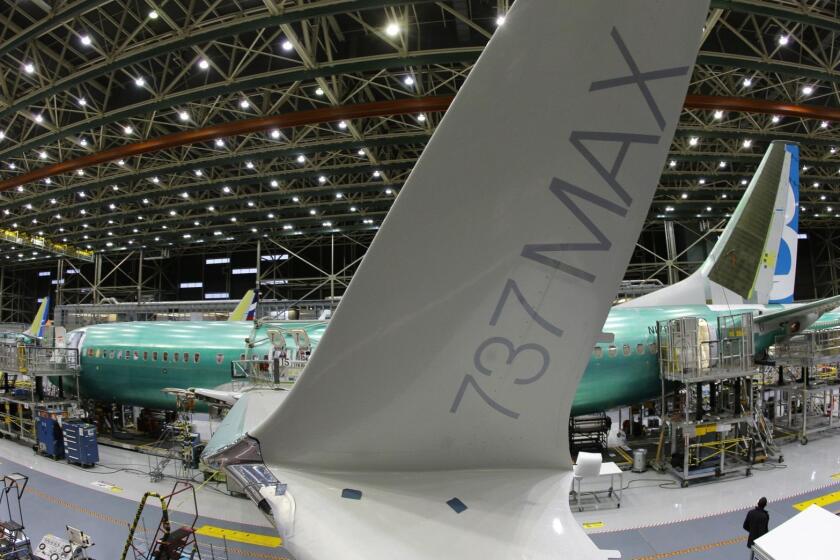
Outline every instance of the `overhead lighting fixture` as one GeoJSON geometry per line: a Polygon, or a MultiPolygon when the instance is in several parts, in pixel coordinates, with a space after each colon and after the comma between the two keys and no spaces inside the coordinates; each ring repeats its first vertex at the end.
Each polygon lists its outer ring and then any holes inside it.
{"type": "Polygon", "coordinates": [[[781,35],[778,39],[778,44],[781,46],[786,46],[789,42],[789,36],[785,35],[781,35]]]}
{"type": "Polygon", "coordinates": [[[152,20],[158,19],[159,15],[159,13],[155,10],[151,10],[148,14],[149,19],[153,19],[152,20]]]}
{"type": "Polygon", "coordinates": [[[109,205],[109,209],[111,210],[115,210],[116,209],[116,205],[112,203],[109,205]]]}
{"type": "Polygon", "coordinates": [[[215,145],[220,148],[223,147],[224,147],[225,143],[223,139],[221,138],[217,138],[215,141],[215,145]]]}
{"type": "Polygon", "coordinates": [[[13,162],[12,162],[8,164],[9,169],[13,169],[12,170],[16,169],[16,164],[13,162]]]}
{"type": "Polygon", "coordinates": [[[505,22],[505,17],[504,15],[500,15],[496,18],[495,22],[498,27],[501,27],[505,22]]]}
{"type": "Polygon", "coordinates": [[[321,185],[322,184],[326,183],[327,179],[324,175],[322,175],[318,177],[318,181],[321,185]]]}
{"type": "MultiPolygon", "coordinates": [[[[48,177],[44,179],[45,184],[49,185],[50,183],[51,185],[52,181],[50,177],[48,177]]],[[[21,186],[17,189],[21,192],[23,192],[23,187],[21,186]]]]}
{"type": "Polygon", "coordinates": [[[143,198],[142,201],[143,204],[149,204],[149,199],[147,198],[143,198]]]}
{"type": "Polygon", "coordinates": [[[820,123],[820,127],[824,129],[828,128],[829,124],[828,121],[823,121],[820,123]]]}
{"type": "Polygon", "coordinates": [[[177,213],[175,210],[170,210],[169,213],[170,216],[174,216],[178,214],[177,213]]]}
{"type": "Polygon", "coordinates": [[[707,206],[706,209],[707,212],[711,212],[712,211],[712,207],[707,206]]]}
{"type": "Polygon", "coordinates": [[[698,181],[700,185],[705,185],[706,181],[706,179],[704,178],[702,178],[698,181]]]}
{"type": "Polygon", "coordinates": [[[296,159],[297,162],[301,164],[305,163],[306,159],[304,155],[302,154],[300,154],[296,159]]]}
{"type": "Polygon", "coordinates": [[[283,227],[284,230],[289,230],[293,229],[293,226],[289,224],[284,224],[283,227]]]}
{"type": "Polygon", "coordinates": [[[719,164],[719,168],[725,168],[727,164],[726,163],[725,161],[720,161],[719,164]]]}
{"type": "Polygon", "coordinates": [[[723,118],[723,114],[724,114],[722,110],[715,110],[713,115],[716,120],[720,120],[723,118]]]}
{"type": "Polygon", "coordinates": [[[347,128],[347,124],[345,120],[344,122],[343,120],[338,123],[338,127],[343,130],[347,128]]]}
{"type": "Polygon", "coordinates": [[[123,129],[124,134],[129,135],[131,135],[132,134],[134,130],[132,126],[125,126],[123,129]]]}
{"type": "Polygon", "coordinates": [[[245,164],[246,168],[251,169],[255,168],[253,162],[249,161],[248,160],[245,164]]]}
{"type": "Polygon", "coordinates": [[[292,43],[287,39],[288,40],[284,40],[281,44],[281,47],[283,50],[288,52],[293,50],[294,47],[292,43]]]}
{"type": "Polygon", "coordinates": [[[331,221],[324,221],[326,222],[322,222],[322,226],[325,227],[332,227],[332,225],[333,225],[331,221]]]}
{"type": "Polygon", "coordinates": [[[203,171],[200,169],[195,169],[194,172],[195,176],[199,177],[203,175],[203,171]]]}
{"type": "Polygon", "coordinates": [[[771,119],[772,123],[776,124],[780,122],[780,117],[776,115],[773,115],[771,119]]]}
{"type": "Polygon", "coordinates": [[[88,35],[84,35],[81,37],[81,41],[82,45],[86,46],[90,46],[92,44],[92,40],[90,36],[88,35]]]}
{"type": "Polygon", "coordinates": [[[675,168],[677,164],[678,163],[674,160],[670,160],[669,163],[669,167],[671,168],[675,168]]]}
{"type": "Polygon", "coordinates": [[[138,77],[134,79],[134,84],[138,87],[143,87],[145,84],[145,79],[142,77],[138,77]]]}
{"type": "Polygon", "coordinates": [[[23,68],[26,73],[31,75],[35,73],[35,68],[34,64],[30,62],[31,63],[26,63],[23,68]]]}
{"type": "Polygon", "coordinates": [[[362,148],[357,151],[357,155],[361,156],[365,156],[366,154],[365,150],[366,149],[362,148]]]}
{"type": "Polygon", "coordinates": [[[231,217],[230,220],[232,222],[237,222],[237,218],[235,217],[231,217]]]}
{"type": "Polygon", "coordinates": [[[255,205],[256,204],[252,201],[248,201],[247,204],[248,207],[254,207],[255,205]]]}
{"type": "Polygon", "coordinates": [[[215,207],[211,205],[212,206],[208,206],[207,209],[208,211],[213,212],[215,211],[215,207]]]}
{"type": "Polygon", "coordinates": [[[424,122],[426,121],[426,117],[424,113],[423,115],[422,113],[417,116],[417,120],[420,122],[424,122]]]}
{"type": "Polygon", "coordinates": [[[724,199],[728,198],[728,195],[725,193],[724,192],[721,196],[722,199],[724,199]]]}
{"type": "Polygon", "coordinates": [[[240,108],[244,109],[248,109],[250,105],[250,103],[248,99],[244,98],[242,98],[239,104],[240,108]]]}
{"type": "Polygon", "coordinates": [[[815,182],[812,183],[812,186],[815,188],[819,188],[820,184],[820,183],[815,181],[815,182]]]}
{"type": "Polygon", "coordinates": [[[84,176],[85,173],[83,169],[78,169],[77,171],[77,175],[82,176],[84,176]]]}
{"type": "Polygon", "coordinates": [[[190,197],[188,192],[182,192],[181,195],[181,197],[185,199],[190,197]]]}
{"type": "Polygon", "coordinates": [[[87,146],[88,142],[85,138],[81,138],[79,141],[80,145],[84,147],[87,146]]]}
{"type": "MultiPolygon", "coordinates": [[[[21,185],[17,187],[17,191],[20,192],[24,192],[24,187],[21,185]]],[[[48,177],[47,179],[49,179],[48,177]]],[[[48,182],[47,184],[49,184],[48,182]]]]}
{"type": "Polygon", "coordinates": [[[356,212],[357,210],[358,209],[354,206],[351,206],[349,209],[350,212],[356,212]]]}
{"type": "Polygon", "coordinates": [[[748,184],[748,181],[746,179],[742,179],[740,183],[744,186],[748,184]]]}
{"type": "Polygon", "coordinates": [[[750,148],[752,144],[752,140],[750,139],[745,139],[744,141],[743,139],[743,144],[742,144],[744,148],[750,148]]]}
{"type": "Polygon", "coordinates": [[[324,91],[321,87],[317,87],[315,91],[315,94],[318,96],[323,96],[325,92],[324,91]]]}
{"type": "Polygon", "coordinates": [[[209,69],[209,62],[205,59],[203,58],[199,60],[198,65],[200,69],[205,70],[209,69]]]}
{"type": "Polygon", "coordinates": [[[688,198],[688,194],[686,193],[682,193],[681,195],[681,199],[686,199],[688,198]]]}
{"type": "Polygon", "coordinates": [[[335,197],[337,198],[335,199],[341,199],[343,198],[343,194],[341,193],[336,193],[335,197]]]}
{"type": "Polygon", "coordinates": [[[274,139],[279,139],[281,135],[280,131],[278,129],[274,129],[270,132],[270,136],[274,139]]]}
{"type": "Polygon", "coordinates": [[[223,190],[224,193],[230,193],[231,191],[230,187],[228,186],[224,186],[222,190],[223,190]]]}
{"type": "Polygon", "coordinates": [[[385,194],[390,195],[392,195],[394,191],[390,188],[386,188],[385,190],[385,194]]]}
{"type": "Polygon", "coordinates": [[[43,123],[43,117],[41,114],[37,114],[33,116],[36,123],[43,123]]]}
{"type": "Polygon", "coordinates": [[[699,141],[698,137],[690,137],[689,140],[689,145],[691,146],[695,146],[697,145],[699,141]]]}
{"type": "Polygon", "coordinates": [[[39,154],[40,159],[44,160],[48,159],[48,155],[46,151],[41,151],[39,154]]]}
{"type": "Polygon", "coordinates": [[[181,121],[188,121],[190,117],[188,112],[183,110],[178,112],[178,116],[181,121]]]}
{"type": "Polygon", "coordinates": [[[117,164],[120,166],[124,166],[125,164],[125,160],[121,159],[117,161],[117,164]]]}
{"type": "Polygon", "coordinates": [[[278,181],[274,179],[273,178],[270,182],[270,186],[274,188],[277,188],[279,185],[278,181]]]}
{"type": "Polygon", "coordinates": [[[82,98],[79,98],[77,102],[79,106],[81,106],[83,107],[87,105],[87,101],[86,100],[83,96],[82,98]]]}
{"type": "Polygon", "coordinates": [[[751,87],[752,83],[752,79],[748,77],[745,77],[742,82],[744,87],[751,87]]]}
{"type": "Polygon", "coordinates": [[[404,84],[409,87],[414,85],[415,81],[413,77],[409,75],[404,78],[403,81],[404,84]]]}
{"type": "Polygon", "coordinates": [[[802,93],[805,95],[810,95],[813,93],[814,89],[812,86],[808,85],[802,87],[802,93]]]}
{"type": "Polygon", "coordinates": [[[317,210],[315,209],[310,209],[309,212],[310,215],[315,215],[317,214],[317,210]]]}
{"type": "Polygon", "coordinates": [[[276,216],[272,213],[269,213],[267,216],[268,219],[274,219],[275,217],[276,216]]]}
{"type": "Polygon", "coordinates": [[[300,202],[300,198],[298,196],[294,196],[293,195],[292,200],[294,203],[298,203],[300,202]]]}
{"type": "Polygon", "coordinates": [[[400,26],[395,22],[391,22],[386,25],[385,30],[385,34],[389,37],[396,37],[400,32],[400,26]]]}

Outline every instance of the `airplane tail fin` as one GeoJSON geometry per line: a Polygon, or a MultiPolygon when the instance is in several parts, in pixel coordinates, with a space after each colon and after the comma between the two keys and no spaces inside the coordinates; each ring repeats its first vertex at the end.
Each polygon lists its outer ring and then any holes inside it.
{"type": "Polygon", "coordinates": [[[254,320],[256,311],[257,299],[257,293],[253,290],[248,290],[228,318],[229,321],[233,321],[254,320]]]}
{"type": "Polygon", "coordinates": [[[715,304],[719,305],[749,303],[767,304],[771,301],[792,301],[796,258],[796,244],[798,233],[799,151],[797,145],[774,140],[769,146],[757,170],[724,230],[707,258],[698,270],[684,280],[623,304],[627,307],[650,306],[674,304],[715,304]]]}
{"type": "Polygon", "coordinates": [[[37,311],[29,328],[23,333],[29,336],[38,337],[44,337],[44,330],[48,317],[50,297],[46,295],[43,299],[37,311]]]}

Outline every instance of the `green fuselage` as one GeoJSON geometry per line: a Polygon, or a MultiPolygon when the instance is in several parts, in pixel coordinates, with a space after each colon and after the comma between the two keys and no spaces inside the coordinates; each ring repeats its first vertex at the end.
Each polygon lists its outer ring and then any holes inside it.
{"type": "MultiPolygon", "coordinates": [[[[175,398],[160,391],[165,388],[215,388],[231,382],[231,362],[248,357],[265,357],[271,353],[264,326],[255,334],[252,321],[233,322],[138,322],[95,325],[70,333],[68,340],[71,346],[81,345],[81,386],[84,397],[104,401],[167,409],[174,408],[175,398]],[[246,350],[245,339],[251,337],[259,343],[250,351],[246,350]],[[83,331],[83,339],[73,338],[83,331]]],[[[612,343],[600,343],[593,349],[573,404],[572,415],[578,415],[650,399],[660,394],[656,322],[684,316],[700,316],[714,327],[718,316],[728,314],[727,310],[715,310],[703,305],[611,309],[603,330],[615,338],[612,343]]],[[[285,329],[301,328],[307,331],[314,349],[326,327],[325,322],[289,321],[282,324],[285,329]]],[[[768,333],[756,339],[756,352],[763,351],[772,344],[776,333],[768,333]]],[[[735,313],[781,308],[755,305],[738,307],[735,313]]],[[[294,349],[294,342],[287,337],[287,348],[294,349]]]]}
{"type": "MultiPolygon", "coordinates": [[[[71,332],[68,336],[68,345],[80,348],[81,369],[80,384],[83,398],[170,410],[175,407],[175,398],[161,391],[165,388],[215,388],[231,381],[231,362],[243,359],[263,359],[271,355],[271,345],[267,339],[266,326],[254,333],[254,323],[250,321],[165,321],[161,322],[131,322],[94,325],[71,332]],[[246,349],[246,337],[258,342],[251,349],[246,349]]],[[[314,348],[326,326],[324,322],[302,322],[284,321],[282,327],[286,329],[302,328],[307,332],[314,348]]],[[[292,337],[287,337],[286,345],[290,351],[296,350],[292,337]]]]}

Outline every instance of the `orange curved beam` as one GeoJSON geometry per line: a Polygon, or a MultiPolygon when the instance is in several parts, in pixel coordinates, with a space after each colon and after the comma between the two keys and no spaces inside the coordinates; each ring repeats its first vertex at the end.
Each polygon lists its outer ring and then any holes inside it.
{"type": "Polygon", "coordinates": [[[741,112],[766,114],[833,121],[840,121],[840,110],[821,106],[798,104],[793,104],[750,98],[715,96],[687,95],[684,107],[692,109],[716,109],[741,112]]]}
{"type": "MultiPolygon", "coordinates": [[[[0,182],[0,192],[48,177],[127,157],[193,143],[277,128],[286,128],[342,120],[412,113],[445,111],[454,99],[453,95],[384,101],[344,106],[323,108],[258,118],[234,121],[215,126],[175,133],[148,140],[121,146],[79,158],[43,167],[0,182]]],[[[732,111],[769,114],[834,121],[840,121],[840,110],[818,106],[789,104],[749,98],[715,96],[687,95],[684,106],[691,109],[719,109],[732,111]]]]}
{"type": "Polygon", "coordinates": [[[233,136],[278,128],[286,128],[334,121],[412,113],[432,112],[446,110],[452,101],[453,96],[437,96],[433,97],[412,98],[324,108],[229,122],[220,125],[175,133],[135,143],[125,145],[43,167],[15,177],[0,181],[0,191],[7,190],[48,177],[128,157],[183,145],[212,140],[221,137],[233,136]]]}

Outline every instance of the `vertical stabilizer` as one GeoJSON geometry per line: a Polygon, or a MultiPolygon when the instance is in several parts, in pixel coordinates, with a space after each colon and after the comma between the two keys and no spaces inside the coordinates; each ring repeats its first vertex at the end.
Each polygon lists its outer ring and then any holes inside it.
{"type": "Polygon", "coordinates": [[[44,337],[44,330],[48,317],[50,298],[51,297],[47,296],[43,298],[41,303],[30,326],[23,334],[35,337],[44,337]]]}
{"type": "Polygon", "coordinates": [[[777,255],[772,287],[770,295],[769,303],[792,303],[794,299],[795,280],[797,267],[798,239],[798,227],[800,207],[799,200],[799,189],[800,185],[799,176],[799,154],[798,147],[794,145],[787,145],[786,149],[791,153],[791,161],[788,179],[788,196],[785,214],[785,222],[777,255]]]}
{"type": "Polygon", "coordinates": [[[253,432],[268,464],[307,468],[366,470],[430,470],[519,467],[569,468],[569,451],[565,431],[572,400],[594,342],[604,322],[646,216],[676,126],[700,40],[707,2],[673,0],[640,2],[529,0],[514,3],[502,26],[497,29],[425,149],[362,262],[304,373],[282,405],[253,432]]]}
{"type": "Polygon", "coordinates": [[[229,321],[234,321],[253,320],[255,316],[257,300],[256,292],[253,290],[248,290],[228,318],[229,321]]]}
{"type": "Polygon", "coordinates": [[[622,304],[627,307],[693,304],[730,305],[748,303],[767,304],[771,299],[771,291],[777,285],[778,299],[792,295],[795,271],[798,207],[798,146],[777,141],[770,144],[757,170],[725,228],[707,258],[698,270],[682,281],[622,304]],[[785,271],[789,276],[779,279],[780,271],[785,271]]]}

